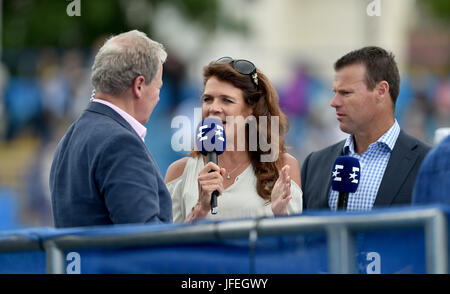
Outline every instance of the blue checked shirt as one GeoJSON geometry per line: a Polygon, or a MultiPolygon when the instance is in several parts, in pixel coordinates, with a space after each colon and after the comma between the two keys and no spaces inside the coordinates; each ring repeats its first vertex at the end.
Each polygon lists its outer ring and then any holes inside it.
{"type": "MultiPolygon", "coordinates": [[[[349,136],[346,141],[343,148],[343,154],[349,156],[359,159],[361,169],[360,174],[360,179],[358,187],[355,193],[349,193],[347,211],[368,211],[372,209],[374,202],[388,162],[397,139],[400,132],[400,127],[396,119],[393,126],[375,142],[371,144],[363,154],[360,155],[354,152],[354,143],[352,134],[349,136]]],[[[328,202],[331,210],[336,210],[339,192],[330,189],[329,198],[328,202]]]]}

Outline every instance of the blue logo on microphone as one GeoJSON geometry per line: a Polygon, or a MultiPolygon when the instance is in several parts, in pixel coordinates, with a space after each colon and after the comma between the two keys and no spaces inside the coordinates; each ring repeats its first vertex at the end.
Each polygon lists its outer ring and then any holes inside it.
{"type": "Polygon", "coordinates": [[[352,167],[352,173],[350,175],[350,179],[352,180],[351,183],[359,184],[357,183],[359,183],[359,179],[357,179],[357,177],[359,178],[359,171],[360,171],[359,167],[352,167]]]}
{"type": "Polygon", "coordinates": [[[332,189],[336,191],[343,192],[347,192],[354,193],[357,189],[359,183],[360,175],[360,164],[358,159],[348,156],[341,156],[336,159],[332,173],[332,189]]]}
{"type": "Polygon", "coordinates": [[[222,154],[225,150],[226,142],[224,128],[220,120],[213,118],[207,118],[201,121],[197,129],[196,144],[199,152],[204,155],[208,152],[216,151],[217,155],[222,154]]]}

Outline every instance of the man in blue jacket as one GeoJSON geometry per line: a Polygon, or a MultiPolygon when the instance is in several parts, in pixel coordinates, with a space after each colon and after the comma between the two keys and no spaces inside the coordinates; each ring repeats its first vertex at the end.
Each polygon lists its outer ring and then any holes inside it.
{"type": "Polygon", "coordinates": [[[170,195],[166,188],[159,170],[144,142],[146,131],[144,125],[148,120],[159,99],[159,92],[162,85],[162,66],[167,56],[162,45],[148,38],[144,33],[135,30],[118,35],[107,40],[95,57],[91,80],[96,93],[86,109],[77,121],[72,124],[56,149],[51,169],[50,186],[54,223],[56,227],[67,227],[133,223],[160,223],[172,221],[172,205],[170,195]]]}
{"type": "Polygon", "coordinates": [[[412,201],[412,205],[437,204],[441,204],[450,205],[450,135],[445,138],[429,152],[422,163],[418,173],[413,192],[412,201]]]}

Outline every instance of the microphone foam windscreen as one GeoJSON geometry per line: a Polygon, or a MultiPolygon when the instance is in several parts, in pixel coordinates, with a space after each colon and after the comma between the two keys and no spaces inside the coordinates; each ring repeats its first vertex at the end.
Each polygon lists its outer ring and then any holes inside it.
{"type": "Polygon", "coordinates": [[[360,178],[360,164],[358,159],[348,156],[339,156],[335,161],[333,167],[331,183],[332,188],[334,191],[343,192],[353,193],[357,190],[360,178]]]}
{"type": "Polygon", "coordinates": [[[200,122],[196,130],[196,145],[198,150],[201,154],[206,156],[206,153],[215,151],[218,155],[222,154],[225,150],[226,146],[226,138],[225,134],[224,127],[221,121],[215,118],[206,118],[200,122]]]}

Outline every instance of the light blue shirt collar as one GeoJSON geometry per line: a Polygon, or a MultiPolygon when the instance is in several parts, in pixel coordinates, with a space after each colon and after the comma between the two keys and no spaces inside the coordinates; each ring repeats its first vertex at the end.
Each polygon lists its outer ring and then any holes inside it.
{"type": "MultiPolygon", "coordinates": [[[[400,132],[400,127],[396,119],[395,119],[394,123],[389,130],[380,137],[376,142],[372,143],[369,147],[374,145],[375,143],[375,146],[380,146],[381,149],[382,147],[381,146],[387,147],[389,152],[392,152],[400,132]]],[[[346,140],[346,141],[343,148],[343,153],[344,155],[353,154],[355,153],[353,135],[350,135],[346,140]]]]}

